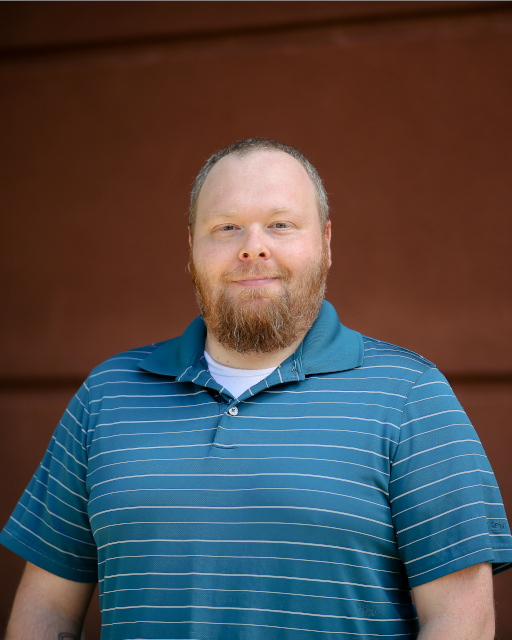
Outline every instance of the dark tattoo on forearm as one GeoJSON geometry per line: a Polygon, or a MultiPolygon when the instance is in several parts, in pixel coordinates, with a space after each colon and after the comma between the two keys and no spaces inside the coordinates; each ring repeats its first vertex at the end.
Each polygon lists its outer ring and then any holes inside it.
{"type": "Polygon", "coordinates": [[[72,633],[66,632],[62,632],[64,633],[59,633],[58,638],[58,640],[79,640],[78,636],[72,633]]]}

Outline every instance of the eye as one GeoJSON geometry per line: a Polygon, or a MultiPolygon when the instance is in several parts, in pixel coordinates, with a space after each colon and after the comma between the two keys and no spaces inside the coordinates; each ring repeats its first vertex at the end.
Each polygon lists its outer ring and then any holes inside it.
{"type": "Polygon", "coordinates": [[[272,226],[279,229],[285,229],[289,227],[289,224],[285,222],[277,222],[270,225],[272,226]]]}

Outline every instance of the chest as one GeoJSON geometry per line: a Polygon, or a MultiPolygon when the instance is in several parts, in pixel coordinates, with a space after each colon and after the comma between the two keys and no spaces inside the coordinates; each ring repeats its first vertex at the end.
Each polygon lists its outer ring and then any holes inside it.
{"type": "Polygon", "coordinates": [[[284,389],[236,402],[208,392],[151,402],[140,408],[134,399],[106,403],[99,409],[90,450],[88,477],[90,521],[100,554],[128,540],[186,541],[219,539],[226,540],[251,539],[257,530],[259,538],[283,539],[283,526],[292,541],[311,540],[311,532],[326,548],[339,546],[341,532],[346,545],[352,538],[381,540],[384,545],[393,544],[394,538],[388,503],[389,462],[396,440],[393,409],[359,404],[345,394],[319,395],[312,392],[298,395],[284,389]]]}

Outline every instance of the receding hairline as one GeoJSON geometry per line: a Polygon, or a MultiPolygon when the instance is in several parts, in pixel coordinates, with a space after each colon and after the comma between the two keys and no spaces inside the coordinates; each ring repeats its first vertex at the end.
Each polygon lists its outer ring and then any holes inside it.
{"type": "Polygon", "coordinates": [[[306,178],[314,193],[315,200],[317,201],[315,185],[313,181],[304,166],[295,158],[289,154],[278,149],[262,149],[254,148],[245,153],[231,153],[219,159],[210,169],[205,177],[197,194],[196,203],[196,215],[197,213],[197,208],[201,194],[209,178],[214,178],[215,172],[219,170],[221,166],[231,159],[235,162],[239,162],[259,154],[264,154],[271,153],[274,155],[280,154],[279,155],[291,158],[294,166],[298,167],[301,174],[306,178]]]}
{"type": "Polygon", "coordinates": [[[234,156],[240,159],[261,152],[280,152],[290,156],[302,166],[311,182],[314,190],[317,207],[321,225],[324,229],[329,219],[329,208],[327,196],[323,183],[314,165],[297,149],[273,140],[261,138],[249,138],[237,142],[217,152],[210,157],[201,169],[196,178],[192,189],[189,216],[189,225],[192,232],[195,224],[199,196],[206,180],[211,171],[221,160],[230,156],[234,156]]]}

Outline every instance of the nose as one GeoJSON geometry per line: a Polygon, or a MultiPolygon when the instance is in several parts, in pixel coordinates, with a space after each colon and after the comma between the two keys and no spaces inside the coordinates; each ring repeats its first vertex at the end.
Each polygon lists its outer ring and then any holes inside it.
{"type": "Polygon", "coordinates": [[[245,235],[244,233],[243,242],[239,254],[239,259],[245,262],[261,259],[267,259],[271,256],[262,230],[254,228],[250,228],[245,235]]]}

